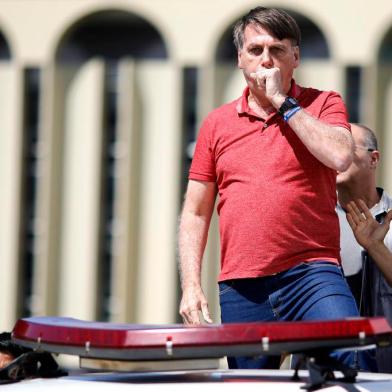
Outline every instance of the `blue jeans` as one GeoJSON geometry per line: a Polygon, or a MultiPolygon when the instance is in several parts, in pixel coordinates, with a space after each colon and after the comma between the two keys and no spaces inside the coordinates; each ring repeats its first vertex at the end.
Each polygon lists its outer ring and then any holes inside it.
{"type": "MultiPolygon", "coordinates": [[[[341,268],[333,263],[321,260],[307,263],[302,263],[295,267],[274,275],[260,278],[240,279],[219,282],[219,292],[222,323],[269,321],[329,320],[359,316],[356,303],[344,277],[341,268]]],[[[229,368],[279,368],[280,357],[261,357],[257,358],[243,357],[228,357],[229,368]]],[[[353,353],[337,353],[333,355],[348,365],[353,365],[354,359],[353,353]]]]}

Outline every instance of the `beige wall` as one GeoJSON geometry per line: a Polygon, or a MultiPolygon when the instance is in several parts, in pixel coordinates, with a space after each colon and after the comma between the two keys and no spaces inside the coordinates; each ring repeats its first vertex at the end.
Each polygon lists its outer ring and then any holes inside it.
{"type": "Polygon", "coordinates": [[[118,9],[135,13],[149,20],[161,33],[169,48],[170,55],[174,60],[184,64],[202,64],[210,60],[218,39],[230,24],[249,8],[259,4],[283,7],[303,14],[315,22],[325,34],[331,47],[333,59],[341,64],[368,64],[374,62],[380,41],[390,26],[392,18],[392,4],[386,0],[375,0],[370,7],[367,0],[302,0],[295,2],[291,0],[266,1],[260,2],[249,0],[198,0],[39,0],[0,0],[0,26],[7,36],[17,61],[30,64],[43,64],[53,58],[53,54],[63,33],[79,19],[99,10],[118,9]]]}
{"type": "MultiPolygon", "coordinates": [[[[25,67],[38,67],[42,72],[39,134],[36,221],[35,266],[33,280],[33,314],[50,314],[95,319],[100,286],[97,280],[99,241],[98,225],[101,217],[100,182],[102,178],[102,101],[104,62],[96,58],[79,69],[62,69],[54,63],[54,55],[64,35],[75,23],[94,12],[110,9],[124,10],[145,18],[159,31],[168,49],[167,61],[122,61],[119,73],[118,134],[115,161],[115,188],[110,319],[117,321],[156,323],[175,321],[178,296],[175,234],[180,206],[182,115],[182,66],[198,67],[200,74],[198,93],[198,123],[213,106],[237,96],[243,87],[241,72],[231,67],[213,65],[214,54],[221,35],[244,11],[260,3],[245,0],[0,0],[0,28],[11,47],[12,61],[0,65],[0,183],[3,188],[0,197],[0,308],[0,329],[10,329],[18,316],[19,267],[21,198],[20,182],[22,153],[21,120],[23,112],[21,75],[25,67]]],[[[363,89],[361,99],[361,121],[377,127],[385,157],[391,156],[392,150],[390,108],[392,103],[390,83],[392,70],[389,66],[377,69],[377,54],[384,35],[392,26],[392,2],[385,0],[375,0],[371,7],[366,0],[280,0],[261,3],[286,8],[307,16],[322,30],[330,47],[331,58],[323,61],[305,60],[295,76],[301,84],[340,91],[344,97],[346,89],[345,66],[363,66],[363,89]]],[[[220,321],[215,282],[219,264],[219,241],[215,220],[206,253],[203,279],[215,322],[220,321]]],[[[385,158],[379,181],[392,193],[392,184],[387,174],[391,159],[385,158]]]]}

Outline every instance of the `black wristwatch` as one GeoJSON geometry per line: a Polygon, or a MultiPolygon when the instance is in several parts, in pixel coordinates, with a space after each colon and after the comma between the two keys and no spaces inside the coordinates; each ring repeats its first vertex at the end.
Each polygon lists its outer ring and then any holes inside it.
{"type": "Polygon", "coordinates": [[[294,108],[299,107],[299,105],[296,99],[288,96],[285,100],[281,106],[278,110],[278,113],[282,116],[284,116],[284,113],[289,110],[294,108]]]}

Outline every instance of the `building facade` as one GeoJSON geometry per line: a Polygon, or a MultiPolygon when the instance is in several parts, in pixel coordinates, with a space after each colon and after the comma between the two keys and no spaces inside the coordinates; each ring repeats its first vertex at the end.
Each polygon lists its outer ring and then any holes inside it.
{"type": "MultiPolygon", "coordinates": [[[[285,8],[296,18],[303,32],[302,63],[295,76],[299,84],[337,91],[343,95],[348,107],[351,121],[365,123],[376,130],[383,155],[379,181],[387,190],[392,191],[392,181],[386,170],[392,166],[392,89],[392,2],[375,0],[371,8],[366,0],[297,0],[262,1],[238,0],[0,0],[0,238],[0,328],[10,329],[18,317],[33,315],[58,315],[88,319],[146,323],[178,322],[177,310],[180,293],[176,257],[176,230],[193,146],[201,119],[213,107],[239,96],[244,86],[242,76],[235,64],[236,56],[231,39],[231,25],[251,7],[262,5],[285,8]]],[[[219,241],[215,216],[206,253],[203,279],[214,320],[219,322],[216,288],[216,278],[219,266],[219,241]]]]}

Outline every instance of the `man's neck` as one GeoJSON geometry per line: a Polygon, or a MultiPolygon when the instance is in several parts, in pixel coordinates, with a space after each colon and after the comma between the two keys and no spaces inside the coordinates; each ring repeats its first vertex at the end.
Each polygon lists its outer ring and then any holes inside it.
{"type": "Polygon", "coordinates": [[[363,183],[345,184],[337,184],[338,196],[338,200],[342,208],[346,209],[347,204],[351,201],[355,201],[361,199],[365,202],[369,209],[376,205],[380,201],[380,197],[378,193],[374,182],[364,185],[363,183]]]}

